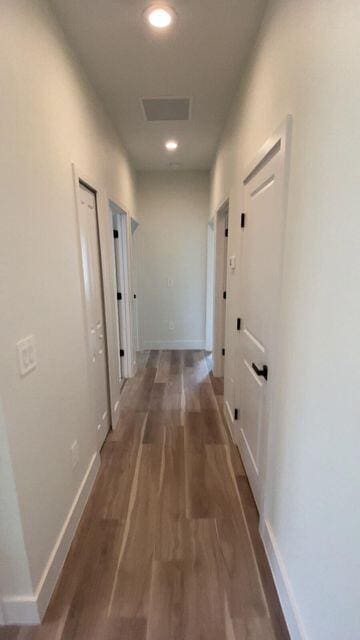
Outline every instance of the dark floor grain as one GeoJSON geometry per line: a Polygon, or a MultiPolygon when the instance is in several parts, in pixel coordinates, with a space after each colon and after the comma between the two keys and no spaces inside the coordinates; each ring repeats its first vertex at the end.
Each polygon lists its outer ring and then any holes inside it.
{"type": "Polygon", "coordinates": [[[230,439],[222,415],[223,382],[212,375],[210,355],[200,351],[151,352],[141,354],[137,376],[126,383],[122,392],[121,418],[117,429],[110,433],[103,448],[101,468],[43,623],[40,627],[8,627],[0,630],[0,640],[289,640],[288,634],[258,529],[258,515],[237,449],[230,439]]]}

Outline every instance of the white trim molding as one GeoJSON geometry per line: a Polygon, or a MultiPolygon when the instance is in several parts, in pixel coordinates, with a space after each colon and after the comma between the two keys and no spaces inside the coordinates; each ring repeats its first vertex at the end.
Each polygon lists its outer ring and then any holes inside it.
{"type": "Polygon", "coordinates": [[[267,519],[260,525],[260,531],[278,595],[288,628],[291,640],[310,640],[304,626],[286,568],[276,541],[274,533],[267,519]]]}
{"type": "Polygon", "coordinates": [[[94,453],[68,514],[51,553],[34,595],[28,595],[12,597],[3,597],[2,602],[3,615],[5,624],[31,625],[40,623],[44,615],[66,559],[71,544],[94,483],[100,466],[100,457],[98,453],[94,453]]]}

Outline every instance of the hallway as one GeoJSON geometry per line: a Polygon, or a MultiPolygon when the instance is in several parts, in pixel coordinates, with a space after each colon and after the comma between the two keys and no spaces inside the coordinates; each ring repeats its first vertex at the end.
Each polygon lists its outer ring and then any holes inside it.
{"type": "Polygon", "coordinates": [[[288,637],[257,528],[257,514],[237,451],[228,438],[221,416],[222,381],[212,377],[210,359],[201,351],[143,352],[137,376],[126,383],[123,393],[121,428],[110,433],[103,448],[101,468],[57,587],[41,627],[5,628],[0,634],[2,640],[148,640],[283,640],[288,637]]]}

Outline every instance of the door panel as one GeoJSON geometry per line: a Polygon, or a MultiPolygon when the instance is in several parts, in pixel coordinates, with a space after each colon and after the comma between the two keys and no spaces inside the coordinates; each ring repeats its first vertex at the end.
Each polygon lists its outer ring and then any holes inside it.
{"type": "Polygon", "coordinates": [[[282,196],[283,192],[282,163],[279,144],[267,162],[262,162],[258,171],[253,172],[244,184],[245,227],[242,232],[239,299],[242,322],[242,329],[239,334],[237,359],[239,371],[238,378],[238,389],[239,419],[236,428],[236,437],[257,505],[260,507],[262,487],[261,465],[264,445],[267,437],[269,406],[268,383],[263,376],[255,372],[254,366],[261,372],[266,364],[271,376],[272,366],[272,356],[274,348],[275,322],[277,315],[278,294],[280,285],[283,227],[283,217],[282,196]]]}
{"type": "Polygon", "coordinates": [[[214,358],[214,375],[217,377],[224,377],[225,359],[223,353],[225,346],[226,313],[227,305],[226,298],[224,298],[224,293],[227,288],[228,247],[228,238],[225,232],[228,226],[228,210],[224,212],[218,212],[216,216],[215,229],[216,234],[215,241],[215,271],[214,294],[214,358]]]}
{"type": "Polygon", "coordinates": [[[98,450],[100,449],[110,426],[106,347],[106,340],[103,299],[101,267],[96,203],[95,194],[80,183],[80,226],[83,272],[85,288],[87,324],[91,367],[91,386],[93,409],[95,415],[98,450]]]}

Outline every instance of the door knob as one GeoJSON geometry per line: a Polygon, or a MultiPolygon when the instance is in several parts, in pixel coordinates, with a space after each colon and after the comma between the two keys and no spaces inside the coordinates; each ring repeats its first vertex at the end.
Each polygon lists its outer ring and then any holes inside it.
{"type": "Polygon", "coordinates": [[[269,379],[268,378],[268,369],[267,365],[263,365],[262,369],[258,368],[255,363],[252,363],[252,367],[256,374],[260,377],[264,377],[265,380],[269,379]]]}

